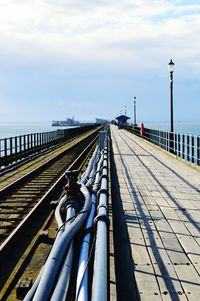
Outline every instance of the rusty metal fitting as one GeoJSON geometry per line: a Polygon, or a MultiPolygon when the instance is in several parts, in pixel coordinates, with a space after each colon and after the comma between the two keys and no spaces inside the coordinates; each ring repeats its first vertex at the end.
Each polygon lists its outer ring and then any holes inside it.
{"type": "Polygon", "coordinates": [[[79,171],[77,170],[72,170],[65,173],[65,176],[68,182],[64,188],[67,196],[67,203],[71,201],[72,200],[77,202],[78,204],[78,205],[82,206],[84,202],[84,197],[80,190],[81,185],[77,183],[79,171]]]}

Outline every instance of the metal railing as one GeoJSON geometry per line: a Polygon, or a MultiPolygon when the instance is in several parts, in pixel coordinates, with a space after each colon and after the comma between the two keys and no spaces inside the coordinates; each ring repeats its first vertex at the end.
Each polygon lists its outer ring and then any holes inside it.
{"type": "Polygon", "coordinates": [[[146,128],[144,130],[143,136],[140,132],[140,127],[134,126],[126,125],[125,124],[124,129],[137,135],[144,138],[145,139],[167,151],[172,153],[179,157],[191,162],[197,165],[200,165],[200,136],[189,135],[177,133],[173,133],[162,131],[146,128]]]}
{"type": "Polygon", "coordinates": [[[17,162],[32,155],[40,152],[50,148],[60,143],[65,142],[69,139],[81,134],[82,133],[95,128],[96,125],[92,125],[88,126],[80,127],[68,129],[61,129],[54,131],[38,133],[34,133],[23,135],[8,138],[0,139],[0,169],[14,162],[17,162]]]}

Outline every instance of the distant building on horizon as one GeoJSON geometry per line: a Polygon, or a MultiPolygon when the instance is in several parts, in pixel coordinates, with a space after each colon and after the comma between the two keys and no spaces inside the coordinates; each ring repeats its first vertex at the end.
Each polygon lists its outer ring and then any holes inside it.
{"type": "Polygon", "coordinates": [[[108,120],[99,118],[96,118],[96,123],[99,124],[104,124],[110,122],[108,120]]]}
{"type": "MultiPolygon", "coordinates": [[[[57,121],[53,120],[52,122],[52,126],[58,127],[63,126],[63,127],[65,126],[69,127],[80,126],[78,127],[83,126],[95,124],[95,122],[84,122],[76,121],[73,116],[72,118],[66,118],[66,120],[57,121]]],[[[99,123],[103,124],[109,121],[101,119],[95,119],[97,124],[97,120],[99,121],[99,123]]]]}
{"type": "Polygon", "coordinates": [[[66,120],[56,121],[53,120],[52,122],[52,126],[78,126],[80,125],[79,121],[75,121],[74,118],[74,117],[70,118],[66,118],[66,120]]]}
{"type": "Polygon", "coordinates": [[[123,126],[123,125],[127,124],[127,120],[131,118],[125,115],[121,115],[115,118],[116,119],[118,120],[118,127],[120,130],[123,126]]]}

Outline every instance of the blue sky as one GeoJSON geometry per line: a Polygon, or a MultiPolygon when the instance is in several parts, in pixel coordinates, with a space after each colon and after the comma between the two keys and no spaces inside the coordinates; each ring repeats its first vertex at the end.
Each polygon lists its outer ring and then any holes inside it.
{"type": "Polygon", "coordinates": [[[92,120],[96,117],[106,118],[110,119],[123,111],[126,105],[128,115],[132,117],[133,111],[133,97],[137,96],[137,113],[138,121],[169,121],[169,85],[168,62],[172,58],[176,64],[174,76],[174,121],[200,121],[200,1],[146,0],[23,0],[0,0],[0,121],[49,121],[73,116],[77,119],[84,120],[92,120]]]}

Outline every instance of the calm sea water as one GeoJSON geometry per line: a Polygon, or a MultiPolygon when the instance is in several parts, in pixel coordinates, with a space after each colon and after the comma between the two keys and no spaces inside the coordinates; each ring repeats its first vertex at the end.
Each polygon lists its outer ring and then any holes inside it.
{"type": "MultiPolygon", "coordinates": [[[[200,123],[188,123],[180,122],[178,123],[174,123],[174,132],[184,134],[188,134],[197,136],[200,135],[200,123]]],[[[164,131],[170,131],[170,128],[169,123],[147,123],[149,122],[145,123],[144,124],[145,127],[159,130],[164,131]]]]}
{"type": "Polygon", "coordinates": [[[36,133],[45,132],[54,131],[60,128],[60,129],[69,128],[67,127],[52,127],[50,122],[48,123],[45,122],[41,123],[0,123],[0,139],[4,138],[13,137],[26,134],[36,133]]]}
{"type": "MultiPolygon", "coordinates": [[[[68,128],[66,127],[52,127],[50,122],[44,122],[40,123],[0,123],[0,139],[10,137],[26,134],[43,132],[54,131],[58,129],[68,128]]],[[[174,126],[174,131],[180,133],[195,135],[200,135],[200,123],[175,123],[174,126]]],[[[165,123],[144,123],[145,127],[166,131],[169,131],[169,124],[165,123]]]]}

